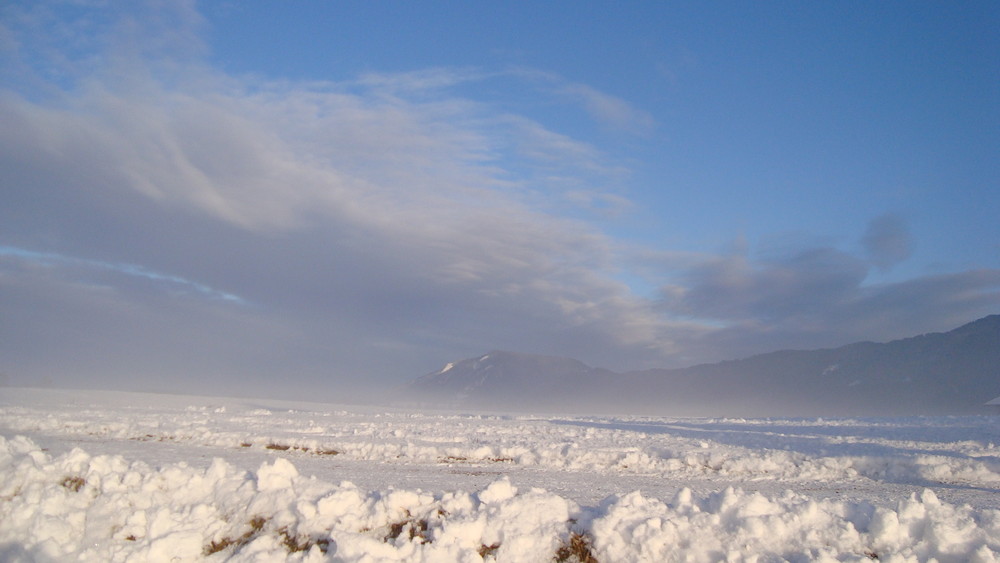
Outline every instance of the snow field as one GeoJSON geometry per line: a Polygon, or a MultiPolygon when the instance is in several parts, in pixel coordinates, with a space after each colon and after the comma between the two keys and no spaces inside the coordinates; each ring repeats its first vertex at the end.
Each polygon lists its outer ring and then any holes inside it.
{"type": "Polygon", "coordinates": [[[1000,510],[978,511],[941,502],[929,489],[890,508],[828,500],[817,501],[790,491],[773,498],[732,488],[700,497],[683,488],[669,503],[634,492],[608,498],[597,506],[585,507],[540,489],[518,490],[505,477],[476,492],[448,492],[434,495],[416,490],[363,491],[349,482],[334,484],[299,474],[292,462],[280,457],[252,472],[241,471],[217,457],[206,470],[179,463],[157,468],[111,455],[90,456],[79,448],[53,458],[27,438],[0,439],[0,557],[7,561],[474,561],[551,561],[575,533],[588,539],[590,552],[598,561],[866,561],[996,561],[1000,555],[1000,510]]]}
{"type": "Polygon", "coordinates": [[[577,561],[623,562],[640,561],[997,561],[1000,557],[1000,453],[995,445],[1000,423],[992,417],[856,420],[714,420],[626,417],[568,418],[390,411],[299,403],[117,393],[0,389],[0,562],[83,561],[577,561]]]}
{"type": "Polygon", "coordinates": [[[767,424],[757,421],[648,420],[624,417],[598,419],[379,412],[319,411],[238,404],[176,407],[133,406],[108,408],[90,405],[29,406],[23,404],[0,409],[0,427],[14,432],[120,440],[182,443],[213,447],[284,450],[390,464],[454,464],[546,469],[560,471],[669,476],[673,478],[719,478],[760,481],[828,481],[865,479],[880,481],[1000,487],[1000,439],[1000,423],[994,416],[899,420],[884,429],[865,421],[778,421],[767,424]],[[952,440],[972,436],[980,439],[952,440]]]}

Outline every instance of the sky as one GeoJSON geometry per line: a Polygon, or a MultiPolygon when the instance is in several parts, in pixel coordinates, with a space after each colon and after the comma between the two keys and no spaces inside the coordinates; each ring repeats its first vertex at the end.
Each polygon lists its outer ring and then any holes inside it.
{"type": "Polygon", "coordinates": [[[497,349],[569,357],[614,370],[688,366],[781,349],[830,347],[948,330],[1000,310],[1000,4],[993,2],[540,2],[136,2],[12,0],[0,7],[0,372],[14,384],[308,397],[325,400],[392,393],[395,386],[450,362],[497,349]]]}

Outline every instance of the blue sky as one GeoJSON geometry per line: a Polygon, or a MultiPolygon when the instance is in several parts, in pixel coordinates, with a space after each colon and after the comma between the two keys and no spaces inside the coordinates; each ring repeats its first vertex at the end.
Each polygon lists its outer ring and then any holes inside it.
{"type": "Polygon", "coordinates": [[[281,10],[207,9],[212,27],[219,31],[210,60],[227,71],[301,80],[338,80],[367,73],[403,73],[426,68],[467,69],[504,75],[466,85],[469,97],[531,116],[550,128],[599,147],[629,168],[630,180],[617,186],[642,212],[613,231],[657,243],[662,236],[712,252],[738,236],[762,242],[775,233],[812,231],[844,243],[854,240],[874,214],[895,213],[921,225],[915,263],[905,268],[910,275],[964,269],[990,259],[998,266],[995,232],[955,229],[939,215],[979,213],[979,223],[987,226],[998,208],[977,204],[995,184],[998,108],[997,6],[987,3],[950,7],[927,3],[802,5],[798,3],[694,3],[672,7],[635,3],[548,3],[485,7],[470,2],[438,4],[390,3],[373,8],[362,3],[292,4],[281,10]],[[632,112],[619,123],[587,113],[586,101],[570,95],[547,100],[525,88],[567,89],[562,81],[616,98],[632,112]],[[527,85],[515,78],[518,70],[553,76],[527,85]],[[273,41],[249,40],[274,33],[276,27],[295,31],[273,41]],[[978,258],[955,256],[957,248],[981,254],[978,258]]]}
{"type": "Polygon", "coordinates": [[[7,2],[0,14],[0,233],[0,367],[17,383],[49,378],[59,384],[145,388],[255,389],[296,394],[293,389],[335,381],[340,389],[381,389],[444,363],[497,348],[569,356],[612,369],[689,365],[784,348],[824,347],[944,330],[1000,310],[1000,38],[996,3],[662,3],[274,2],[7,2]]]}

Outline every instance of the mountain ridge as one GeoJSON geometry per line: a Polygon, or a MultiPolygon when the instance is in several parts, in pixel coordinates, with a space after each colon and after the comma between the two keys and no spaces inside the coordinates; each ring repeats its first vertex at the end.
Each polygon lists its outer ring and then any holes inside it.
{"type": "Polygon", "coordinates": [[[984,404],[1000,394],[1000,315],[989,315],[946,332],[928,333],[882,343],[863,341],[832,348],[809,350],[779,350],[733,360],[669,369],[658,368],[621,372],[592,367],[575,359],[495,350],[483,356],[450,363],[443,369],[417,378],[406,385],[407,395],[426,402],[466,407],[487,407],[495,409],[624,412],[692,416],[784,416],[788,415],[845,416],[968,414],[991,412],[984,404]]]}

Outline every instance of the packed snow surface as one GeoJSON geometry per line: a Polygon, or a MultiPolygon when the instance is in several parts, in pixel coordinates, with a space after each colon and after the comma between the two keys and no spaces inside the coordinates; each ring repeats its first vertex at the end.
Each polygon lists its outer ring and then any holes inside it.
{"type": "Polygon", "coordinates": [[[651,561],[1000,561],[1000,417],[861,419],[685,419],[634,417],[565,417],[405,411],[275,401],[126,393],[0,388],[0,561],[441,561],[651,561]]]}

